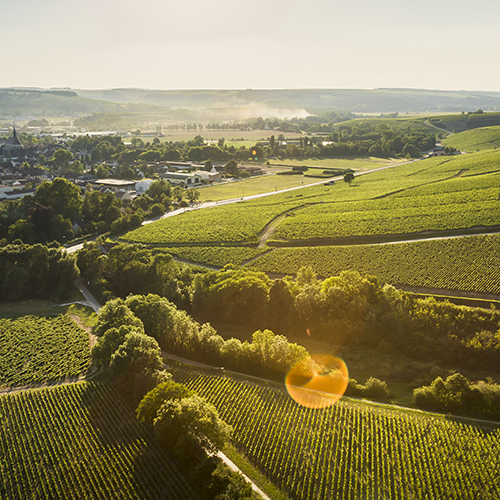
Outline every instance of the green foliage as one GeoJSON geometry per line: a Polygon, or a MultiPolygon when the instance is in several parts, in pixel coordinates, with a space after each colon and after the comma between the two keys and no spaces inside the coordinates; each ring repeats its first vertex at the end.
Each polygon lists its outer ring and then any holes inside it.
{"type": "Polygon", "coordinates": [[[367,381],[365,385],[360,384],[354,379],[349,379],[349,383],[345,395],[347,396],[360,397],[380,401],[386,401],[391,397],[386,382],[380,380],[371,376],[367,381]]]}
{"type": "Polygon", "coordinates": [[[135,316],[122,299],[115,299],[109,301],[100,309],[97,324],[94,330],[94,334],[99,337],[103,336],[110,328],[118,328],[122,326],[130,326],[139,331],[144,331],[143,325],[140,319],[135,316]]]}
{"type": "Polygon", "coordinates": [[[78,274],[74,256],[67,253],[58,248],[51,248],[38,244],[32,246],[24,244],[12,244],[0,248],[0,300],[17,300],[21,298],[51,298],[61,299],[68,295],[78,274]]]}
{"type": "Polygon", "coordinates": [[[45,207],[51,207],[64,218],[68,218],[75,221],[81,217],[82,201],[79,187],[66,179],[62,178],[57,178],[52,181],[44,181],[38,188],[34,197],[36,202],[45,207]]]}
{"type": "Polygon", "coordinates": [[[206,454],[214,454],[228,442],[232,429],[221,420],[215,407],[197,395],[165,401],[159,409],[153,423],[153,430],[157,438],[183,462],[192,463],[198,460],[206,454]]]}
{"type": "Polygon", "coordinates": [[[449,376],[444,380],[440,377],[436,378],[429,386],[424,386],[414,390],[415,404],[420,408],[428,410],[469,416],[500,420],[500,385],[493,383],[488,383],[483,381],[473,384],[464,376],[458,373],[449,376]]]}
{"type": "Polygon", "coordinates": [[[296,404],[281,387],[266,387],[233,380],[227,376],[221,377],[184,372],[177,372],[174,377],[216,405],[223,419],[233,426],[233,443],[280,488],[292,498],[308,500],[312,498],[412,498],[427,497],[444,498],[483,497],[483,485],[489,485],[487,498],[495,498],[500,492],[496,479],[496,464],[499,430],[496,426],[487,430],[465,423],[387,408],[354,403],[343,399],[327,409],[319,410],[305,408],[296,404]],[[468,451],[462,454],[450,453],[451,449],[468,451]]]}
{"type": "Polygon", "coordinates": [[[192,478],[194,487],[202,494],[204,498],[216,500],[250,500],[254,498],[251,484],[239,473],[232,471],[218,456],[211,456],[202,461],[193,469],[192,478]]]}
{"type": "Polygon", "coordinates": [[[89,366],[89,334],[75,324],[72,319],[64,315],[51,318],[28,316],[13,319],[0,319],[0,387],[8,387],[56,381],[85,374],[89,366]]]}
{"type": "Polygon", "coordinates": [[[0,479],[2,497],[8,499],[35,498],[116,498],[118,493],[124,498],[168,498],[174,500],[193,500],[197,497],[177,467],[139,422],[134,417],[133,413],[117,392],[108,385],[89,383],[80,383],[45,390],[25,391],[0,397],[0,419],[2,423],[2,438],[0,442],[0,454],[3,458],[0,479]]]}
{"type": "Polygon", "coordinates": [[[266,314],[266,307],[270,284],[270,280],[265,274],[249,271],[228,269],[223,271],[207,273],[195,277],[193,292],[193,306],[195,313],[204,318],[211,319],[216,317],[220,320],[240,324],[249,323],[253,325],[266,314]]]}
{"type": "Polygon", "coordinates": [[[122,342],[112,355],[110,361],[109,366],[111,373],[116,374],[127,370],[139,373],[144,370],[151,371],[158,370],[162,365],[160,348],[156,340],[140,331],[132,331],[125,335],[122,342]]]}
{"type": "Polygon", "coordinates": [[[188,389],[185,385],[174,382],[170,380],[158,385],[144,396],[136,410],[137,418],[142,422],[152,425],[162,404],[168,400],[177,400],[194,395],[194,391],[188,389]]]}

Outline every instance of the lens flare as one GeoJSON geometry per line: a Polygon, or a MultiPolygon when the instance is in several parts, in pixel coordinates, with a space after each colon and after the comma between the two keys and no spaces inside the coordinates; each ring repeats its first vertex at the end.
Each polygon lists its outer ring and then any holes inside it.
{"type": "Polygon", "coordinates": [[[292,398],[296,402],[302,406],[309,408],[319,409],[328,407],[335,403],[344,393],[348,384],[348,371],[345,362],[341,359],[333,356],[321,355],[315,355],[296,364],[287,375],[285,381],[288,393],[292,398]]]}

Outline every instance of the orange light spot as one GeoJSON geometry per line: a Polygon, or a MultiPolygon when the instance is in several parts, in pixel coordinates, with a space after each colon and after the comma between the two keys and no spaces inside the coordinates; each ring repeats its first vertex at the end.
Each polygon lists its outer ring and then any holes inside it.
{"type": "Polygon", "coordinates": [[[348,384],[348,371],[345,362],[339,358],[331,356],[318,355],[302,361],[293,367],[287,375],[285,381],[288,393],[297,403],[304,407],[317,409],[329,407],[337,401],[344,394],[348,384]]]}

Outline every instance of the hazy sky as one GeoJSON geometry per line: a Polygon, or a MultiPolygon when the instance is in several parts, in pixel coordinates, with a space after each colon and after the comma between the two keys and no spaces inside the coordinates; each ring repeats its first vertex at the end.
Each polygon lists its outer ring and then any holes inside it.
{"type": "Polygon", "coordinates": [[[164,89],[235,88],[366,88],[393,87],[453,90],[500,90],[500,2],[491,0],[308,0],[211,0],[141,0],[0,0],[3,23],[0,32],[0,87],[24,86],[88,88],[135,87],[164,89]]]}

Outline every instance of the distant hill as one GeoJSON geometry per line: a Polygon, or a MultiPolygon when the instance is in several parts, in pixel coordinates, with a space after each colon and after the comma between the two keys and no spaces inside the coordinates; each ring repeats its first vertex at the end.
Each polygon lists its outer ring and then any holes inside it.
{"type": "MultiPolygon", "coordinates": [[[[500,111],[500,92],[439,91],[435,90],[402,89],[347,90],[331,89],[235,90],[181,90],[113,89],[93,90],[69,89],[5,88],[0,90],[0,118],[4,117],[34,115],[39,116],[78,116],[102,113],[126,115],[128,121],[211,121],[234,120],[260,116],[286,118],[300,117],[340,109],[356,113],[385,114],[424,113],[458,113],[478,110],[491,111],[500,111]]],[[[441,127],[450,130],[451,123],[441,127]]],[[[483,123],[474,126],[484,126],[489,124],[483,123]]]]}

